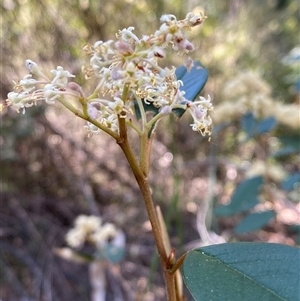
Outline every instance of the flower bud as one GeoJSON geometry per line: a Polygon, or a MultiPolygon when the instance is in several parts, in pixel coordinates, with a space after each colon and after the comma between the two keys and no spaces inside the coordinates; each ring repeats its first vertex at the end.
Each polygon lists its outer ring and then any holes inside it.
{"type": "Polygon", "coordinates": [[[92,119],[96,119],[98,114],[98,111],[96,107],[92,104],[88,103],[87,106],[87,110],[88,116],[92,119]]]}
{"type": "Polygon", "coordinates": [[[25,65],[27,69],[28,69],[30,73],[34,74],[38,74],[40,70],[39,69],[38,65],[36,63],[29,59],[28,58],[25,62],[25,65]]]}
{"type": "Polygon", "coordinates": [[[167,23],[171,21],[176,20],[176,17],[174,15],[170,14],[164,14],[166,15],[162,15],[160,19],[161,22],[167,23]]]}
{"type": "Polygon", "coordinates": [[[161,58],[165,58],[166,54],[164,50],[165,49],[163,49],[159,47],[155,47],[153,50],[154,56],[161,58]]]}

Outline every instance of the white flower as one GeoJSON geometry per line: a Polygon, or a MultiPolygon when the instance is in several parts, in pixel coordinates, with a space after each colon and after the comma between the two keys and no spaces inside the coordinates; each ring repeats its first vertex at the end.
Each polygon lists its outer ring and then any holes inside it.
{"type": "Polygon", "coordinates": [[[190,102],[187,103],[187,111],[192,115],[194,122],[195,123],[191,124],[193,131],[195,131],[199,132],[204,136],[211,133],[211,129],[212,121],[211,117],[208,115],[208,111],[212,110],[213,109],[210,96],[206,99],[205,98],[200,96],[200,100],[192,103],[190,102]]]}
{"type": "Polygon", "coordinates": [[[96,119],[98,115],[98,111],[96,107],[93,104],[89,103],[87,105],[87,112],[90,118],[92,119],[96,119]]]}
{"type": "Polygon", "coordinates": [[[179,42],[175,42],[173,47],[175,50],[179,50],[192,51],[194,50],[194,45],[186,39],[185,38],[179,42]]]}
{"type": "Polygon", "coordinates": [[[170,14],[164,14],[166,15],[162,15],[160,19],[161,22],[167,23],[172,21],[176,21],[177,20],[175,16],[170,14]]]}
{"type": "Polygon", "coordinates": [[[37,64],[33,61],[29,59],[28,58],[25,62],[25,64],[26,68],[30,71],[29,72],[35,76],[39,76],[45,79],[45,80],[49,80],[48,79],[39,68],[37,64]]]}
{"type": "Polygon", "coordinates": [[[29,91],[33,89],[37,83],[37,81],[36,80],[32,78],[32,74],[27,74],[29,75],[25,75],[22,80],[21,79],[19,85],[21,86],[24,91],[29,91]]]}
{"type": "Polygon", "coordinates": [[[190,12],[186,15],[186,19],[187,23],[191,26],[195,26],[200,24],[204,22],[204,20],[207,18],[201,11],[199,15],[195,15],[194,13],[190,12]]]}
{"type": "Polygon", "coordinates": [[[61,86],[66,86],[68,82],[68,78],[74,77],[76,76],[72,75],[69,71],[62,69],[64,68],[60,66],[59,65],[55,71],[55,69],[50,72],[54,75],[54,78],[52,79],[52,83],[61,86]]]}
{"type": "Polygon", "coordinates": [[[194,65],[193,60],[189,57],[188,57],[185,62],[184,65],[186,68],[189,73],[190,71],[194,65]]]}
{"type": "Polygon", "coordinates": [[[148,53],[148,58],[156,57],[161,58],[165,58],[166,54],[165,50],[161,47],[154,47],[153,50],[148,53]]]}
{"type": "Polygon", "coordinates": [[[66,243],[71,247],[76,248],[80,248],[84,243],[86,238],[86,234],[82,229],[74,228],[67,232],[66,237],[65,235],[66,243]]]}
{"type": "Polygon", "coordinates": [[[94,231],[100,227],[102,222],[101,218],[96,216],[91,216],[81,215],[77,217],[75,221],[75,227],[79,229],[83,232],[87,234],[88,234],[94,231]]]}
{"type": "Polygon", "coordinates": [[[117,114],[119,114],[123,111],[124,105],[124,103],[122,99],[118,97],[114,97],[115,102],[111,102],[107,105],[117,114]]]}
{"type": "Polygon", "coordinates": [[[109,223],[106,223],[100,228],[95,231],[91,237],[91,241],[95,243],[98,247],[102,247],[106,244],[107,244],[109,240],[115,237],[117,233],[117,229],[116,228],[113,224],[109,223]]]}
{"type": "MultiPolygon", "coordinates": [[[[41,71],[36,63],[30,60],[26,60],[26,66],[31,74],[24,77],[20,82],[13,93],[9,94],[8,102],[18,110],[31,106],[38,100],[45,100],[47,104],[53,104],[58,100],[74,112],[76,105],[67,105],[65,97],[78,98],[78,115],[84,111],[86,102],[89,121],[85,127],[93,134],[97,134],[101,131],[95,124],[100,124],[118,133],[119,129],[118,115],[122,114],[121,117],[127,118],[138,98],[148,104],[154,105],[162,114],[169,114],[174,107],[183,108],[187,101],[184,96],[184,92],[180,90],[182,83],[176,79],[175,68],[164,68],[159,65],[160,60],[166,57],[166,47],[172,48],[184,54],[194,50],[194,46],[186,37],[186,33],[190,28],[203,22],[205,18],[202,14],[198,15],[189,12],[184,20],[177,20],[175,16],[170,14],[163,15],[160,19],[162,23],[159,29],[152,35],[143,35],[140,40],[133,32],[135,27],[124,28],[117,33],[117,40],[98,41],[92,45],[85,46],[84,50],[88,54],[90,65],[82,69],[86,80],[94,76],[98,82],[93,94],[86,98],[80,86],[69,81],[74,75],[60,66],[51,71],[53,80],[47,78],[41,71]],[[36,76],[40,76],[43,80],[39,80],[36,76]],[[97,106],[92,103],[95,99],[97,106]]],[[[203,133],[202,125],[208,128],[210,120],[206,112],[211,108],[202,103],[189,103],[188,108],[194,119],[193,129],[197,129],[203,133]]],[[[144,114],[143,122],[147,124],[154,115],[144,114]]],[[[188,70],[192,68],[192,60],[187,60],[186,65],[188,70]]]]}
{"type": "Polygon", "coordinates": [[[128,55],[132,53],[133,51],[132,47],[131,46],[128,42],[124,41],[119,41],[115,42],[115,47],[118,52],[123,55],[128,55]]]}
{"type": "Polygon", "coordinates": [[[114,225],[110,223],[102,224],[102,221],[100,217],[94,216],[81,215],[76,218],[74,224],[74,228],[69,230],[65,237],[66,241],[69,246],[74,248],[78,248],[82,247],[86,240],[87,241],[93,244],[98,247],[101,247],[108,243],[110,239],[114,238],[117,234],[117,229],[114,225]]]}
{"type": "Polygon", "coordinates": [[[40,70],[37,64],[38,63],[36,63],[33,61],[29,59],[28,58],[25,62],[25,65],[26,67],[29,71],[30,72],[33,74],[38,74],[40,70]]]}
{"type": "Polygon", "coordinates": [[[45,100],[47,104],[55,104],[55,100],[59,98],[60,96],[60,91],[52,84],[46,84],[44,88],[44,94],[45,100]]]}
{"type": "Polygon", "coordinates": [[[25,92],[16,93],[18,92],[12,92],[8,93],[8,97],[9,105],[11,105],[19,112],[20,109],[23,109],[23,115],[25,112],[25,108],[27,108],[33,106],[34,102],[34,100],[27,91],[23,91],[25,92]]]}
{"type": "Polygon", "coordinates": [[[87,122],[87,124],[83,127],[86,129],[90,132],[89,136],[92,136],[94,134],[98,135],[101,131],[98,127],[93,124],[89,122],[87,122]]]}
{"type": "Polygon", "coordinates": [[[119,32],[119,35],[123,41],[130,42],[133,40],[136,42],[139,42],[139,40],[137,36],[132,33],[132,32],[135,28],[131,26],[132,27],[125,28],[119,32]]]}
{"type": "Polygon", "coordinates": [[[106,126],[115,132],[119,132],[118,119],[116,114],[112,114],[110,115],[106,118],[100,121],[104,124],[102,125],[105,125],[106,126]]]}

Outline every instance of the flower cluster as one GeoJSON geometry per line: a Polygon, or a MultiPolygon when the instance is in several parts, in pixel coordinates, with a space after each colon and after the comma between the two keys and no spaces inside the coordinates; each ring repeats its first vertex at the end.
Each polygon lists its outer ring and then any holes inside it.
{"type": "Polygon", "coordinates": [[[114,238],[117,234],[117,230],[115,226],[110,223],[102,224],[101,218],[96,216],[91,216],[81,215],[76,218],[75,222],[75,226],[66,234],[66,241],[69,246],[74,248],[78,248],[82,247],[85,242],[89,242],[97,247],[103,247],[110,239],[114,238]]]}
{"type": "Polygon", "coordinates": [[[270,162],[262,160],[256,159],[251,162],[251,167],[247,170],[246,175],[249,178],[257,176],[262,176],[266,179],[271,180],[275,182],[280,183],[285,179],[286,179],[287,175],[286,171],[285,171],[283,166],[278,164],[277,166],[273,161],[271,165],[270,162]]]}
{"type": "MultiPolygon", "coordinates": [[[[81,116],[88,121],[86,128],[92,133],[98,134],[100,132],[99,125],[117,133],[119,132],[119,118],[133,119],[128,116],[133,113],[133,109],[136,102],[141,112],[143,127],[148,123],[144,109],[147,105],[156,108],[162,117],[177,107],[189,111],[194,119],[192,129],[204,135],[210,133],[211,119],[208,115],[208,111],[212,109],[210,98],[206,99],[202,98],[194,103],[184,97],[184,92],[180,90],[183,83],[175,77],[175,68],[162,68],[159,63],[161,59],[166,58],[166,48],[168,47],[181,54],[187,54],[195,48],[187,38],[185,33],[193,27],[202,24],[206,17],[202,14],[187,13],[185,20],[177,20],[174,15],[162,15],[160,28],[151,35],[144,35],[140,38],[135,35],[133,26],[119,31],[116,35],[116,40],[98,41],[93,45],[85,45],[84,50],[90,58],[89,65],[82,68],[86,79],[93,77],[97,78],[97,87],[89,97],[85,97],[80,87],[76,84],[68,81],[73,75],[59,66],[56,70],[52,70],[52,78],[50,79],[38,68],[37,64],[30,60],[26,60],[26,65],[30,72],[15,87],[15,91],[8,94],[8,105],[12,105],[18,111],[34,105],[38,100],[44,100],[49,104],[53,104],[58,100],[70,109],[68,105],[64,100],[68,96],[72,96],[78,99],[82,109],[81,116]]],[[[187,58],[186,67],[189,71],[193,65],[191,58],[187,58]]]]}
{"type": "MultiPolygon", "coordinates": [[[[186,31],[192,27],[201,24],[205,20],[205,16],[188,13],[185,19],[178,21],[174,15],[165,15],[161,17],[162,26],[152,35],[139,38],[133,33],[134,27],[126,28],[118,32],[116,41],[112,40],[105,42],[99,41],[92,45],[87,45],[84,49],[90,57],[90,65],[82,69],[87,79],[94,76],[99,79],[99,83],[95,91],[94,97],[89,99],[89,103],[96,108],[98,108],[98,114],[94,109],[91,118],[96,118],[102,123],[106,123],[108,120],[107,114],[110,118],[109,124],[112,128],[117,129],[117,118],[110,117],[121,113],[123,118],[128,113],[132,112],[133,102],[138,101],[143,102],[147,105],[152,105],[157,108],[163,114],[170,113],[176,105],[183,106],[185,109],[188,102],[184,97],[184,92],[180,91],[181,81],[177,80],[175,74],[175,68],[161,68],[158,62],[166,56],[166,47],[171,46],[176,52],[187,53],[194,49],[193,45],[186,37],[186,31]],[[102,97],[108,95],[112,100],[108,101],[102,97]]],[[[200,119],[196,117],[197,114],[191,115],[196,118],[194,128],[203,132],[203,127],[207,124],[199,125],[200,119]]],[[[94,133],[98,133],[98,129],[92,124],[88,124],[88,129],[94,133]]],[[[187,69],[192,66],[191,60],[187,59],[187,69]]],[[[201,109],[204,116],[206,111],[201,109]]]]}
{"type": "Polygon", "coordinates": [[[294,129],[300,129],[299,117],[300,105],[299,101],[291,104],[282,103],[273,99],[271,95],[271,87],[257,74],[253,72],[245,72],[240,74],[235,78],[226,83],[223,90],[223,94],[225,101],[216,106],[213,117],[213,123],[218,124],[224,122],[228,122],[239,119],[244,114],[248,111],[251,110],[257,118],[266,118],[272,116],[280,123],[288,126],[294,129]]]}
{"type": "Polygon", "coordinates": [[[191,124],[193,130],[200,132],[204,137],[206,134],[210,134],[211,124],[212,126],[212,120],[210,116],[208,115],[208,111],[212,110],[213,109],[210,96],[206,99],[205,98],[200,96],[200,100],[192,103],[189,102],[187,103],[188,109],[193,118],[194,122],[195,123],[191,124]]]}
{"type": "MultiPolygon", "coordinates": [[[[54,104],[56,99],[57,99],[63,95],[72,94],[74,93],[66,93],[68,83],[68,79],[74,77],[69,71],[65,70],[59,65],[56,70],[52,70],[53,77],[54,78],[50,79],[41,71],[36,63],[28,59],[25,64],[30,73],[30,74],[24,76],[24,78],[17,83],[14,88],[15,91],[8,93],[8,97],[7,104],[12,106],[19,112],[20,108],[25,114],[25,108],[31,107],[35,104],[40,100],[45,100],[47,104],[54,104]],[[37,79],[33,78],[36,77],[37,79]]],[[[77,97],[79,95],[72,95],[77,97]]]]}

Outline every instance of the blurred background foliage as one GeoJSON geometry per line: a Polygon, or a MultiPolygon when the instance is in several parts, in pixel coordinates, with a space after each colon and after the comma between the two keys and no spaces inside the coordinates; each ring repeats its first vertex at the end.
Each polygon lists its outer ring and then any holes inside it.
{"type": "MultiPolygon", "coordinates": [[[[244,1],[240,0],[211,1],[179,0],[152,1],[118,0],[103,1],[85,0],[2,0],[1,5],[1,96],[4,100],[16,81],[27,73],[24,63],[25,59],[33,59],[46,73],[60,65],[76,75],[76,81],[89,89],[81,74],[81,67],[88,62],[82,50],[87,43],[114,38],[116,31],[133,25],[138,36],[151,33],[159,27],[159,17],[165,13],[171,13],[182,19],[188,11],[204,11],[208,18],[200,29],[196,28],[189,34],[197,50],[192,53],[192,58],[200,61],[209,71],[209,79],[202,94],[209,94],[214,98],[215,114],[215,127],[211,142],[191,131],[188,117],[184,115],[178,122],[172,117],[161,122],[153,148],[151,180],[155,199],[165,213],[174,245],[182,250],[199,245],[232,240],[258,240],[299,245],[299,157],[299,46],[299,2],[295,0],[244,1]],[[269,211],[268,218],[253,231],[242,233],[236,227],[249,213],[236,210],[228,217],[214,214],[214,205],[223,206],[229,202],[238,184],[242,184],[245,179],[258,176],[262,178],[261,190],[251,190],[260,201],[251,208],[250,214],[269,211]],[[268,122],[266,130],[253,132],[252,124],[258,124],[272,116],[277,124],[273,127],[268,122]]],[[[122,286],[135,293],[135,300],[163,300],[162,279],[158,276],[153,259],[154,245],[141,198],[127,165],[115,142],[103,134],[89,138],[82,122],[60,107],[47,107],[42,105],[27,110],[25,115],[19,114],[9,108],[1,113],[1,127],[0,131],[1,159],[1,287],[0,293],[4,300],[88,300],[87,268],[66,262],[54,255],[51,248],[64,245],[64,235],[78,214],[100,214],[108,221],[112,221],[125,230],[127,237],[127,254],[122,267],[122,286]],[[153,275],[151,285],[156,297],[149,291],[147,284],[149,273],[153,275]]],[[[168,62],[177,66],[183,63],[184,57],[169,55],[168,62]]]]}

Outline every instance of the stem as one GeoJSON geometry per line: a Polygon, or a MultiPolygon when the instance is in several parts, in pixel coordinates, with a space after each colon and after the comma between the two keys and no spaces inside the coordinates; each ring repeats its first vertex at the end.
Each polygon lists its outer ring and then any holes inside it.
{"type": "Polygon", "coordinates": [[[79,102],[81,103],[83,111],[83,115],[87,118],[89,117],[87,108],[87,104],[85,98],[83,97],[79,97],[79,102]]]}
{"type": "Polygon", "coordinates": [[[92,119],[88,116],[87,117],[80,111],[67,101],[63,98],[60,98],[59,101],[62,105],[66,107],[66,108],[77,116],[93,124],[111,136],[116,139],[118,139],[119,135],[115,132],[110,129],[99,122],[99,121],[92,119]]]}
{"type": "Polygon", "coordinates": [[[147,124],[147,127],[150,128],[151,128],[152,125],[157,121],[164,116],[162,113],[159,113],[153,117],[147,124]]]}
{"type": "Polygon", "coordinates": [[[185,253],[181,256],[179,258],[169,271],[169,273],[174,274],[181,266],[182,265],[185,258],[187,254],[187,252],[185,253]]]}
{"type": "Polygon", "coordinates": [[[132,121],[133,120],[126,120],[126,124],[129,126],[139,134],[140,137],[142,135],[142,131],[138,128],[139,127],[135,125],[132,121]]]}
{"type": "Polygon", "coordinates": [[[148,129],[146,128],[143,133],[140,137],[140,167],[145,177],[147,177],[149,169],[149,165],[148,148],[147,150],[148,142],[148,129]]]}
{"type": "MultiPolygon", "coordinates": [[[[162,267],[166,285],[167,299],[169,301],[175,301],[179,299],[176,296],[175,273],[174,275],[173,268],[168,270],[168,259],[169,255],[166,251],[160,226],[156,211],[152,197],[150,188],[147,177],[149,165],[149,159],[153,135],[148,140],[148,127],[146,123],[145,114],[142,107],[140,109],[144,112],[143,121],[143,132],[139,134],[141,139],[140,162],[140,166],[138,163],[129,143],[127,135],[126,119],[120,114],[118,114],[119,130],[119,135],[96,120],[90,118],[87,113],[87,106],[84,97],[79,100],[83,108],[83,112],[79,110],[63,98],[59,99],[60,103],[77,116],[93,124],[115,138],[125,155],[129,163],[141,191],[151,225],[162,267]]],[[[124,89],[122,97],[125,103],[129,87],[129,84],[124,89]]],[[[178,266],[176,262],[174,266],[178,266]]]]}
{"type": "Polygon", "coordinates": [[[124,133],[125,120],[122,118],[119,119],[120,125],[120,137],[117,141],[124,153],[130,165],[137,182],[142,193],[145,205],[151,225],[159,255],[163,270],[165,280],[168,299],[170,301],[176,301],[175,284],[175,276],[166,269],[166,265],[168,260],[168,254],[166,253],[162,236],[160,227],[151,193],[150,187],[146,175],[142,171],[134,155],[130,146],[127,138],[126,129],[124,133]]]}
{"type": "Polygon", "coordinates": [[[145,126],[147,123],[145,109],[144,110],[143,102],[140,97],[136,96],[136,101],[137,101],[141,116],[142,122],[142,130],[143,132],[147,129],[145,129],[145,126]]]}
{"type": "Polygon", "coordinates": [[[133,153],[127,139],[121,139],[117,142],[120,146],[124,153],[129,163],[140,189],[143,196],[146,208],[152,228],[155,238],[159,254],[164,263],[167,261],[167,255],[164,248],[164,244],[161,236],[161,232],[156,214],[155,207],[153,202],[149,185],[146,177],[141,170],[133,153]]]}

